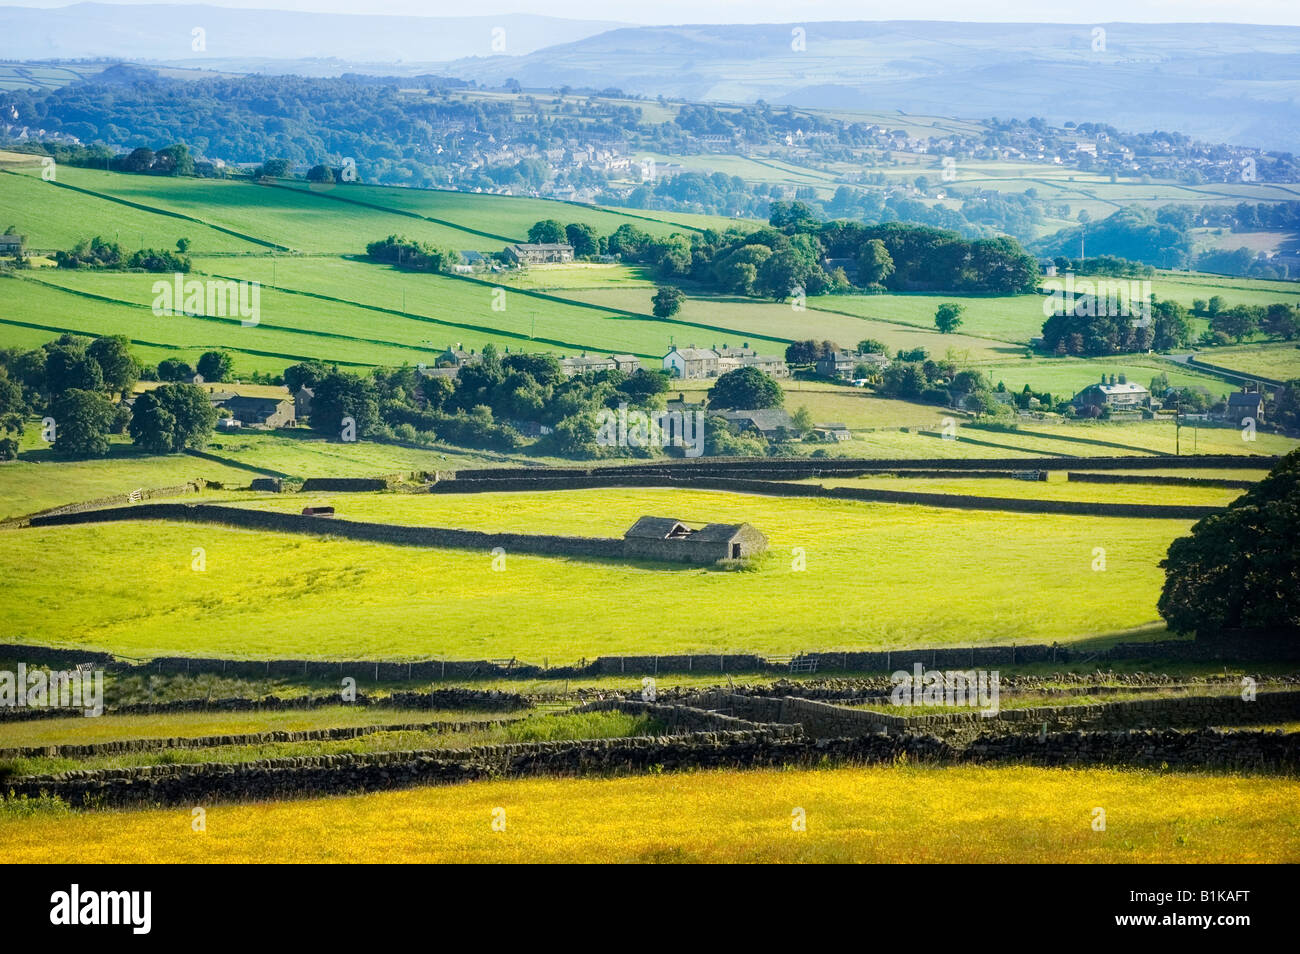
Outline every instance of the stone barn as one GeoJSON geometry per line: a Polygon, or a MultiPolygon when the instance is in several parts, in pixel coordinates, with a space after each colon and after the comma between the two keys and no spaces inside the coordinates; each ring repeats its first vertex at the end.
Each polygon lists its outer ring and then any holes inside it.
{"type": "Polygon", "coordinates": [[[677,519],[648,516],[643,516],[626,531],[624,537],[624,555],[628,557],[698,564],[711,564],[730,559],[743,559],[765,551],[767,547],[767,538],[749,523],[731,524],[708,524],[699,529],[693,529],[677,519]]]}

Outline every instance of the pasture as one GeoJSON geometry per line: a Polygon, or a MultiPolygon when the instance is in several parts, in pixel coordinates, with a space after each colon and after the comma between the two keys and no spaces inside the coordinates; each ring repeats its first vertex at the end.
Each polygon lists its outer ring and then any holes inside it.
{"type": "Polygon", "coordinates": [[[182,654],[259,658],[509,658],[563,665],[602,654],[751,651],[764,653],[1080,640],[1153,625],[1162,572],[1157,565],[1172,539],[1187,532],[1191,521],[1031,515],[856,502],[765,497],[712,491],[610,489],[539,494],[395,495],[314,494],[249,499],[249,506],[289,509],[327,503],[348,519],[501,531],[619,537],[640,515],[655,514],[702,522],[750,522],[769,536],[770,552],[752,571],[738,571],[508,554],[504,571],[494,571],[491,553],[427,549],[196,525],[152,522],[22,529],[0,533],[0,562],[7,584],[0,603],[14,641],[102,649],[136,657],[182,654]],[[1092,570],[1095,547],[1108,552],[1105,572],[1092,570]],[[194,547],[204,548],[206,570],[192,570],[194,547]],[[796,570],[794,547],[803,547],[807,569],[796,570]],[[129,571],[111,554],[132,553],[129,571]]]}
{"type": "Polygon", "coordinates": [[[616,778],[506,780],[344,797],[208,806],[205,833],[191,832],[189,808],[74,813],[51,806],[0,808],[0,851],[29,862],[97,861],[143,863],[224,862],[851,862],[972,863],[1041,862],[1182,863],[1218,861],[1292,863],[1300,859],[1300,787],[1293,778],[1128,770],[903,766],[700,772],[616,778]],[[1106,806],[1107,831],[1092,831],[1092,810],[1106,806]],[[792,831],[793,809],[806,812],[806,832],[792,831]],[[495,809],[504,809],[506,831],[492,830],[495,809]]]}

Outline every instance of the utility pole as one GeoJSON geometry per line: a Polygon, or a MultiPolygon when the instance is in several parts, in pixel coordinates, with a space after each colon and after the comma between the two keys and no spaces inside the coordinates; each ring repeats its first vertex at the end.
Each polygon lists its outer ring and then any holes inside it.
{"type": "Polygon", "coordinates": [[[1180,456],[1180,432],[1181,422],[1180,420],[1181,414],[1180,410],[1176,410],[1175,415],[1176,437],[1176,449],[1175,456],[1180,456]]]}

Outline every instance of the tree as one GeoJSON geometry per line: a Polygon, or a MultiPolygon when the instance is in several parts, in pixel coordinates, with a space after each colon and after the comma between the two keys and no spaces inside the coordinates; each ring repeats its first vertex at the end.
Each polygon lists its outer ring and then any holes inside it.
{"type": "Polygon", "coordinates": [[[103,457],[109,452],[109,438],[114,422],[113,406],[104,395],[95,391],[72,388],[57,394],[49,405],[48,414],[55,421],[55,439],[52,448],[58,453],[76,457],[103,457]]]}
{"type": "Polygon", "coordinates": [[[176,243],[177,252],[183,255],[191,249],[191,239],[183,237],[178,239],[176,243]]]}
{"type": "Polygon", "coordinates": [[[894,261],[884,243],[879,239],[870,239],[862,245],[857,257],[859,284],[866,286],[882,285],[895,269],[894,261]]]}
{"type": "Polygon", "coordinates": [[[230,379],[233,367],[233,362],[228,352],[218,351],[207,351],[197,361],[197,372],[208,382],[224,382],[230,379]]]}
{"type": "Polygon", "coordinates": [[[104,386],[103,373],[97,362],[86,353],[87,343],[85,339],[67,335],[45,346],[46,351],[44,381],[46,391],[53,396],[70,389],[88,391],[100,391],[104,386]]]}
{"type": "Polygon", "coordinates": [[[374,381],[344,372],[332,371],[317,383],[312,403],[311,425],[314,430],[335,437],[343,432],[343,417],[351,417],[355,424],[357,439],[371,434],[380,421],[378,399],[374,381]]]}
{"type": "Polygon", "coordinates": [[[720,376],[708,393],[709,407],[724,410],[733,409],[755,409],[778,408],[784,404],[784,392],[776,380],[761,370],[751,367],[744,367],[726,373],[720,376]]]}
{"type": "Polygon", "coordinates": [[[1283,303],[1268,305],[1265,314],[1263,328],[1268,334],[1277,336],[1289,341],[1300,335],[1300,308],[1283,303]]]}
{"type": "Polygon", "coordinates": [[[857,349],[859,353],[866,354],[888,354],[888,347],[882,342],[875,339],[864,339],[858,342],[857,349]]]}
{"type": "Polygon", "coordinates": [[[304,386],[312,389],[329,373],[329,369],[322,363],[315,361],[309,361],[293,365],[285,369],[283,376],[285,385],[291,394],[297,392],[299,388],[304,386]]]}
{"type": "Polygon", "coordinates": [[[783,302],[800,289],[806,290],[814,263],[790,247],[777,252],[768,258],[758,270],[758,287],[777,302],[783,302]]]}
{"type": "Polygon", "coordinates": [[[567,236],[563,224],[553,218],[536,222],[528,231],[528,242],[536,244],[544,244],[565,243],[567,236]]]}
{"type": "Polygon", "coordinates": [[[1258,329],[1259,317],[1251,307],[1239,305],[1219,312],[1211,319],[1210,326],[1212,330],[1232,338],[1238,343],[1253,334],[1258,329]]]}
{"type": "Polygon", "coordinates": [[[145,173],[150,171],[153,165],[155,156],[152,150],[146,147],[137,147],[122,162],[122,167],[125,171],[133,173],[145,173]]]}
{"type": "Polygon", "coordinates": [[[332,184],[335,180],[335,175],[332,168],[323,164],[318,164],[310,168],[306,177],[309,182],[317,183],[332,184]]]}
{"type": "Polygon", "coordinates": [[[258,172],[258,177],[273,178],[286,178],[290,175],[292,166],[288,159],[280,158],[271,158],[264,161],[258,172]]]}
{"type": "Polygon", "coordinates": [[[218,416],[203,389],[191,384],[164,384],[142,394],[136,399],[128,429],[134,443],[143,449],[156,454],[178,453],[186,449],[200,449],[205,446],[218,416]]]}
{"type": "Polygon", "coordinates": [[[794,430],[801,438],[806,436],[812,432],[814,425],[814,420],[811,411],[805,406],[801,406],[791,414],[792,425],[794,430]]]}
{"type": "Polygon", "coordinates": [[[175,176],[193,176],[195,171],[195,164],[187,146],[181,143],[176,143],[168,146],[158,151],[154,156],[153,171],[157,174],[175,176]]]}
{"type": "Polygon", "coordinates": [[[565,241],[574,247],[574,257],[587,257],[599,254],[599,236],[593,227],[584,223],[574,223],[565,226],[565,241]]]}
{"type": "Polygon", "coordinates": [[[1173,631],[1194,632],[1198,638],[1213,638],[1233,634],[1278,636],[1294,641],[1300,634],[1300,449],[1290,452],[1265,479],[1224,509],[1198,521],[1189,536],[1175,539],[1161,565],[1167,574],[1157,609],[1173,631]]]}
{"type": "Polygon", "coordinates": [[[193,368],[181,360],[173,358],[169,358],[159,362],[157,370],[158,380],[166,382],[177,382],[186,381],[192,378],[194,374],[193,368]]]}
{"type": "Polygon", "coordinates": [[[962,323],[961,315],[965,308],[960,303],[941,303],[936,310],[935,319],[936,328],[942,333],[947,334],[956,330],[962,323]]]}
{"type": "Polygon", "coordinates": [[[665,285],[657,287],[656,292],[652,299],[654,316],[658,318],[668,318],[678,313],[686,297],[684,293],[678,287],[665,285]]]}
{"type": "Polygon", "coordinates": [[[129,394],[139,378],[139,367],[130,353],[128,340],[124,335],[97,337],[87,348],[86,355],[98,365],[101,371],[103,387],[110,392],[124,396],[129,394]]]}

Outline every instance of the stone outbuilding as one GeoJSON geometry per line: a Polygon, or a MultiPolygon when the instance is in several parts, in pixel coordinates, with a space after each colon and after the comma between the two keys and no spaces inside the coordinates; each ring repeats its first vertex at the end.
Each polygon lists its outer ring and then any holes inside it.
{"type": "Polygon", "coordinates": [[[624,555],[628,557],[698,564],[712,564],[731,559],[744,559],[766,551],[768,539],[749,523],[731,524],[709,524],[695,530],[675,518],[643,516],[626,531],[624,537],[624,555]]]}

